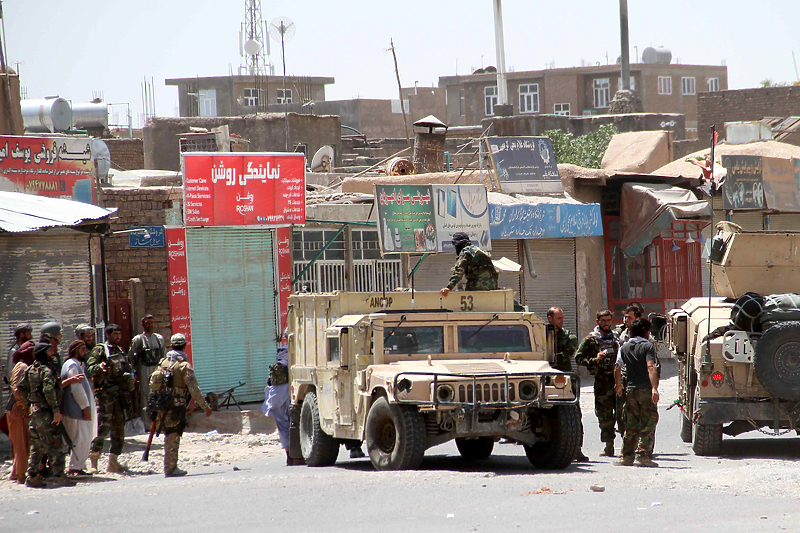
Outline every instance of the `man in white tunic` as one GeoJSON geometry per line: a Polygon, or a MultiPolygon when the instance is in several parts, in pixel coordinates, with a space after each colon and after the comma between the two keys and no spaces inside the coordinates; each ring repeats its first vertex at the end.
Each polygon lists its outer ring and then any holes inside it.
{"type": "Polygon", "coordinates": [[[90,475],[85,470],[85,463],[89,455],[91,442],[97,435],[96,406],[91,381],[85,378],[85,364],[88,354],[87,346],[83,340],[76,340],[69,346],[67,359],[62,366],[61,374],[62,382],[67,383],[70,378],[71,384],[64,389],[64,396],[61,407],[64,425],[73,443],[67,475],[74,477],[84,477],[90,475]]]}

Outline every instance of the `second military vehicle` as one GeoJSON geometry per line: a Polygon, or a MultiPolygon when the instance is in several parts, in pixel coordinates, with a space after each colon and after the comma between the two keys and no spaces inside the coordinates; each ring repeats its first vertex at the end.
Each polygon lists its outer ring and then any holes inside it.
{"type": "Polygon", "coordinates": [[[556,370],[550,366],[554,350],[553,329],[548,336],[544,321],[533,313],[514,311],[512,290],[454,292],[445,298],[437,292],[295,294],[289,300],[289,349],[291,394],[303,457],[309,466],[334,465],[342,443],[359,446],[365,440],[371,462],[377,470],[415,469],[421,464],[426,449],[453,439],[465,460],[479,460],[489,457],[501,436],[523,445],[530,463],[544,469],[564,469],[577,453],[582,430],[578,408],[579,386],[577,375],[556,370]]]}
{"type": "Polygon", "coordinates": [[[800,288],[800,233],[742,231],[734,224],[724,222],[717,225],[718,232],[712,241],[711,256],[713,285],[719,297],[694,298],[669,314],[666,330],[670,345],[679,363],[679,401],[682,405],[681,436],[684,442],[691,442],[697,455],[719,455],[724,434],[732,436],[752,430],[774,435],[793,430],[800,431],[800,296],[789,293],[800,288]]]}

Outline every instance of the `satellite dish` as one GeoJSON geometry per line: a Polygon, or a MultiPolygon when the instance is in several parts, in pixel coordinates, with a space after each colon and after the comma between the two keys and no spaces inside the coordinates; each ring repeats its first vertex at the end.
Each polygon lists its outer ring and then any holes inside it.
{"type": "Polygon", "coordinates": [[[274,19],[269,26],[269,34],[271,38],[277,42],[289,42],[294,35],[296,30],[296,26],[290,18],[283,16],[274,19]]]}
{"type": "Polygon", "coordinates": [[[108,176],[111,165],[111,155],[108,146],[104,141],[94,138],[96,139],[92,139],[92,146],[91,150],[92,154],[92,158],[95,162],[95,165],[98,177],[101,183],[109,183],[108,176]]]}
{"type": "Polygon", "coordinates": [[[324,145],[315,153],[312,159],[310,167],[312,172],[330,172],[333,160],[334,160],[334,150],[332,146],[328,145],[324,145]]]}
{"type": "Polygon", "coordinates": [[[249,39],[251,40],[246,41],[244,45],[244,50],[248,55],[255,56],[260,52],[261,48],[261,44],[257,41],[253,39],[249,39]]]}

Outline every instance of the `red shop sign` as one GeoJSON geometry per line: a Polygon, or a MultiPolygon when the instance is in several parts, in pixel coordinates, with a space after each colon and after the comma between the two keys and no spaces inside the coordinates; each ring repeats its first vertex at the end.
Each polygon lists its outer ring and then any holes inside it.
{"type": "Polygon", "coordinates": [[[188,341],[184,351],[192,362],[191,322],[190,315],[188,289],[188,276],[185,227],[166,227],[165,232],[165,238],[168,258],[167,262],[169,281],[169,299],[172,333],[183,333],[188,341]]]}
{"type": "Polygon", "coordinates": [[[252,153],[213,155],[206,153],[184,153],[183,158],[186,226],[227,226],[260,225],[274,226],[305,223],[305,155],[292,153],[252,153]]]}

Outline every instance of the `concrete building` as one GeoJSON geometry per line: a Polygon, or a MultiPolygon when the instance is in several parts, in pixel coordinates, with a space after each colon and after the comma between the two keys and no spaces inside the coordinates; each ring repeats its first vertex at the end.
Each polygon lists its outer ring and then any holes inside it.
{"type": "Polygon", "coordinates": [[[325,101],[325,86],[333,84],[335,80],[331,77],[307,77],[287,76],[284,91],[284,78],[280,76],[227,76],[165,79],[166,86],[178,86],[179,117],[210,117],[239,116],[264,111],[283,111],[285,105],[289,104],[289,111],[298,112],[305,103],[325,101]]]}
{"type": "MultiPolygon", "coordinates": [[[[570,116],[607,114],[614,94],[621,86],[620,67],[616,64],[513,72],[507,74],[509,99],[515,115],[553,114],[570,116]]],[[[642,63],[631,64],[631,88],[641,101],[644,113],[677,113],[685,115],[687,136],[697,136],[697,92],[726,90],[728,86],[727,66],[642,63]]],[[[439,87],[445,90],[447,111],[445,122],[452,126],[479,124],[483,118],[495,116],[494,107],[498,100],[497,74],[484,72],[467,75],[439,77],[439,87]]]]}

